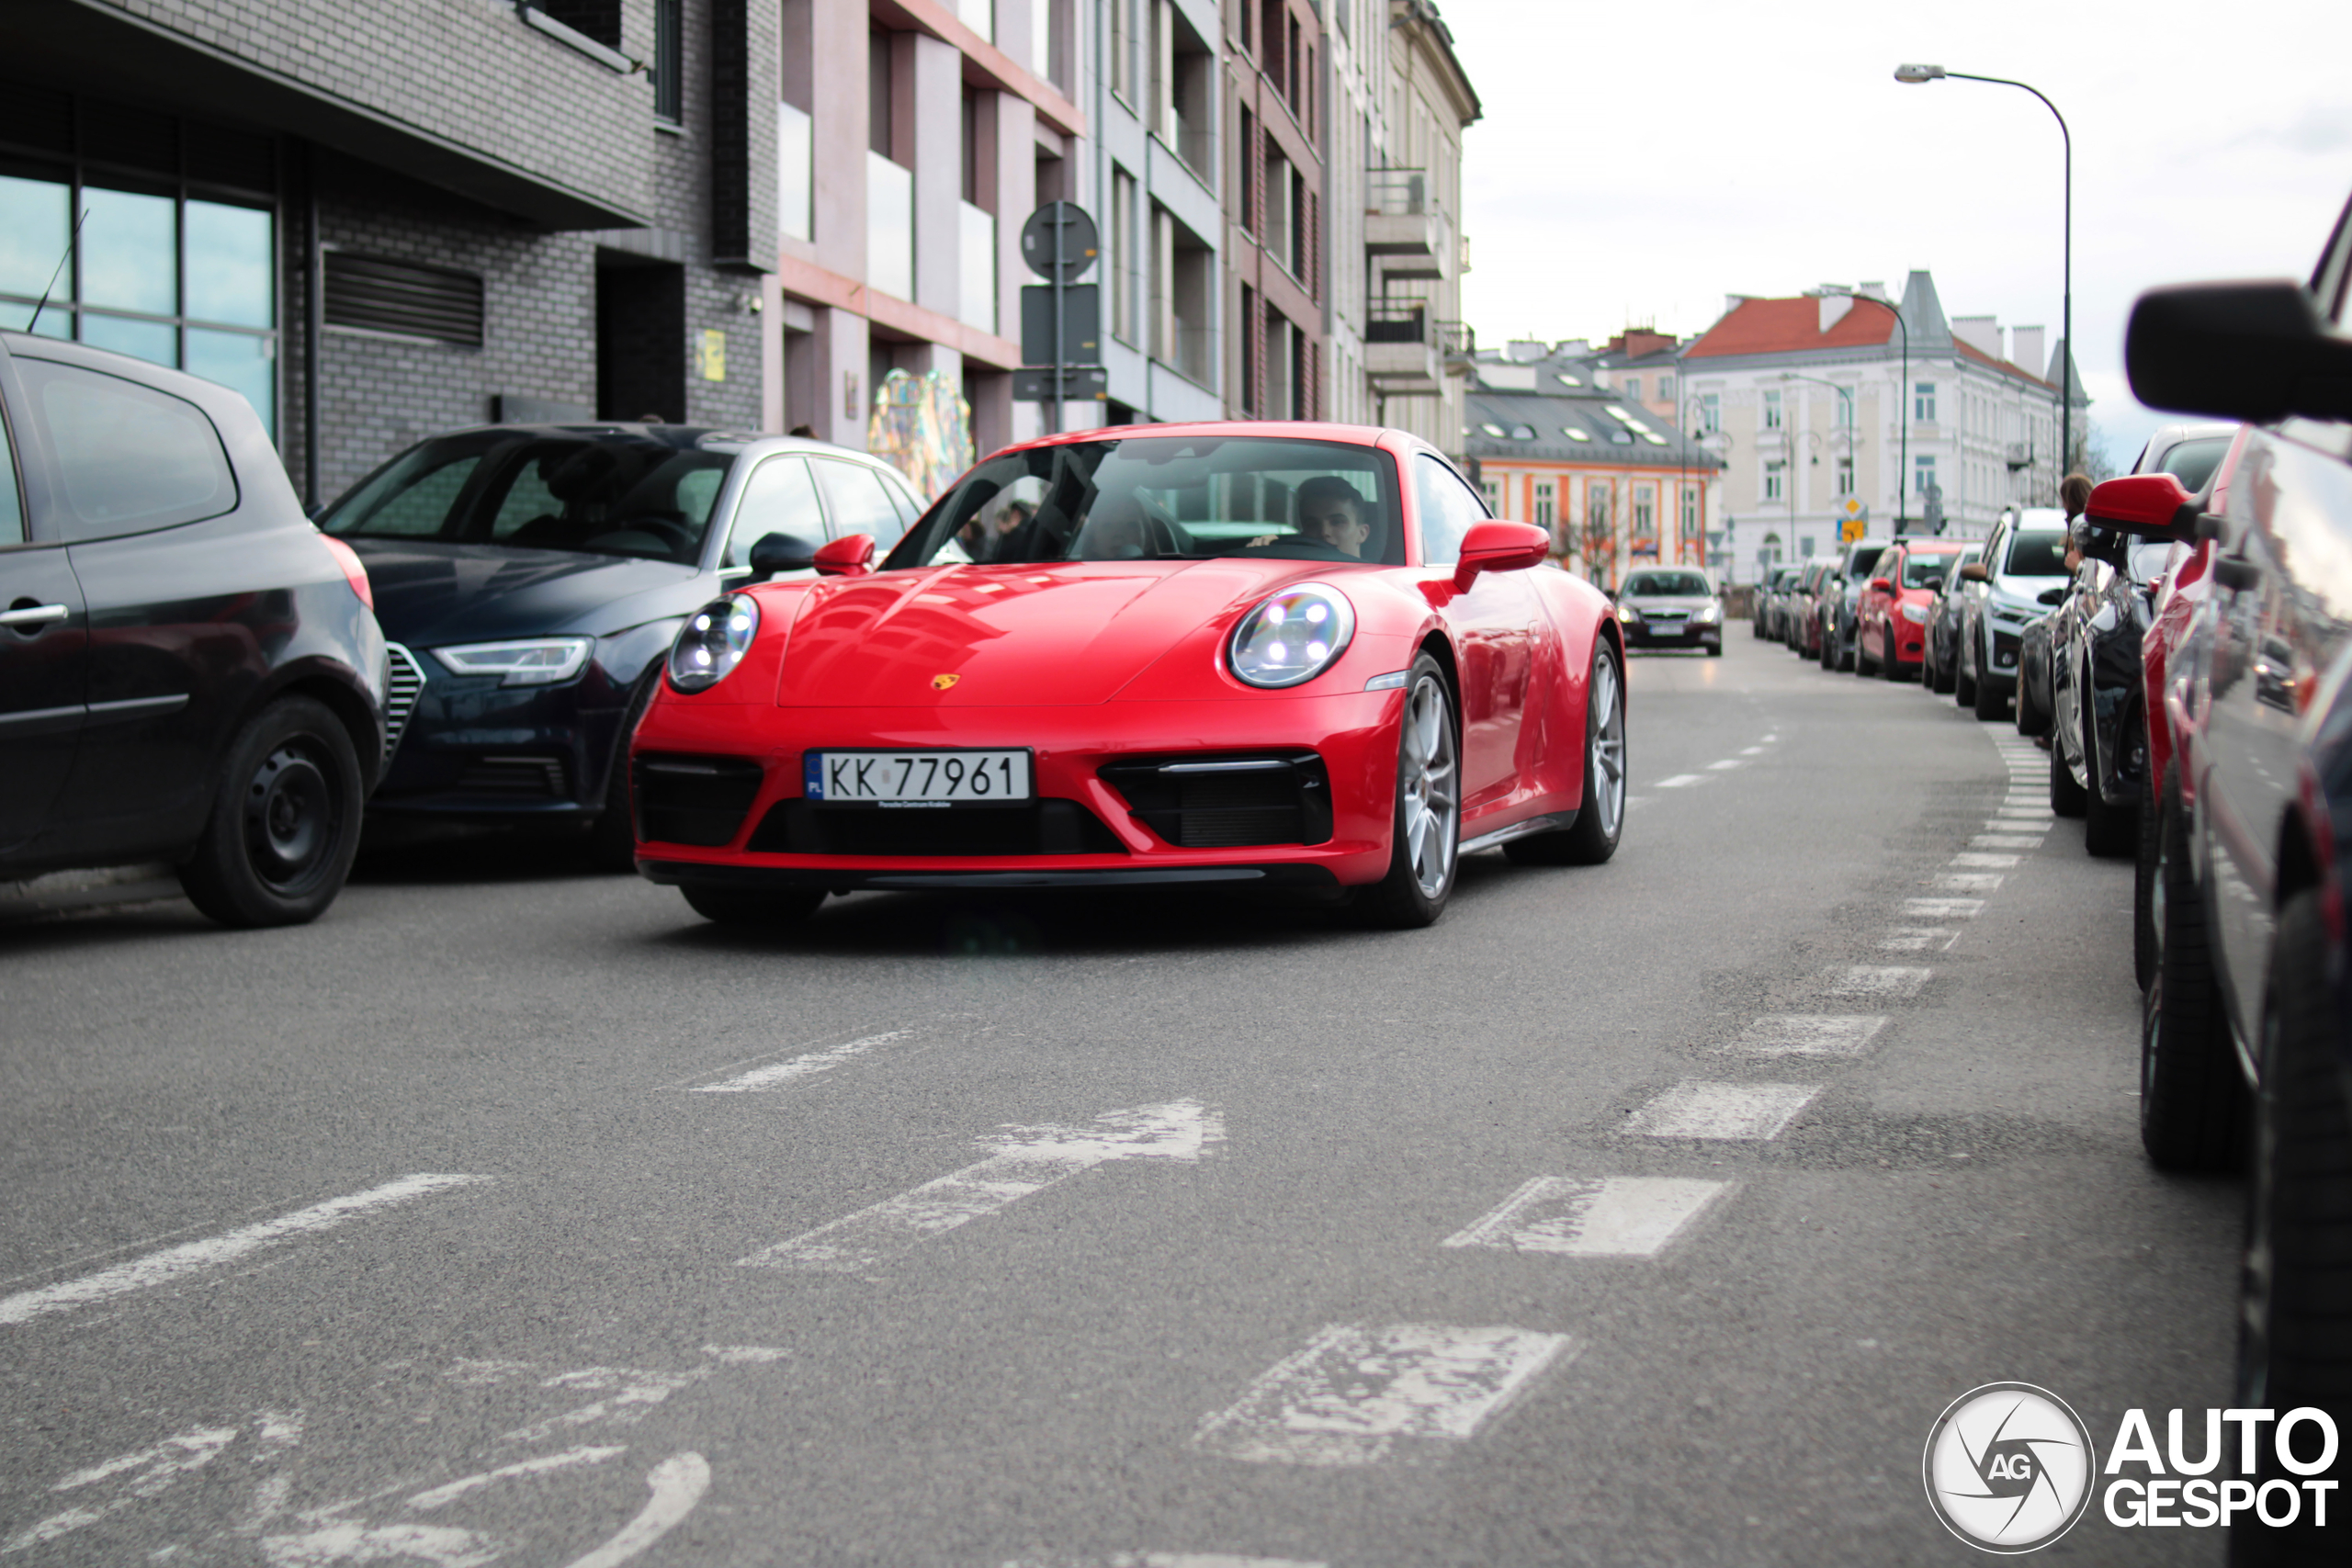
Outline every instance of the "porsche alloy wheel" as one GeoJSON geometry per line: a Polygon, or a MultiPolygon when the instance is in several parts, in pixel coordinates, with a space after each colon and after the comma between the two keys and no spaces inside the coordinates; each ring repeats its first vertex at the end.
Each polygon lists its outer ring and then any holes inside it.
{"type": "Polygon", "coordinates": [[[1428,926],[1441,917],[1455,884],[1460,827],[1458,741],[1448,687],[1435,660],[1424,653],[1415,660],[1401,720],[1391,865],[1386,876],[1358,894],[1359,908],[1374,924],[1402,929],[1428,926]]]}

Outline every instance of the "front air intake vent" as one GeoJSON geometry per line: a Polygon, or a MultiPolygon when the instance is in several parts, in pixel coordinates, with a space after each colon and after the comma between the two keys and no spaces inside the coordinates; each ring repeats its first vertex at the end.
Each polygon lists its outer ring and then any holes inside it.
{"type": "Polygon", "coordinates": [[[1113,763],[1100,769],[1101,777],[1125,796],[1136,818],[1166,842],[1182,848],[1223,848],[1259,845],[1322,843],[1332,836],[1332,809],[1327,772],[1320,757],[1310,750],[1267,755],[1206,754],[1113,763]]]}
{"type": "Polygon", "coordinates": [[[764,775],[761,763],[745,758],[647,753],[632,761],[632,795],[639,840],[708,847],[722,847],[732,840],[760,789],[764,775]]]}
{"type": "Polygon", "coordinates": [[[1047,798],[1022,807],[888,809],[867,807],[828,807],[796,798],[778,802],[766,815],[746,847],[759,852],[868,857],[1008,857],[1125,853],[1125,847],[1099,818],[1077,802],[1047,798]]]}

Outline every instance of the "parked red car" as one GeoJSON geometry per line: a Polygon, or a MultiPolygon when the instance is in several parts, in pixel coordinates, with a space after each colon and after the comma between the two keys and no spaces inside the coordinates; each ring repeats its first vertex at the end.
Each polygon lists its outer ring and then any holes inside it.
{"type": "Polygon", "coordinates": [[[874,570],[871,540],[849,535],[813,552],[814,578],[748,585],[690,616],[632,746],[639,869],[712,920],[774,925],[807,918],[832,890],[1122,887],[1327,890],[1379,925],[1428,925],[1453,890],[1459,854],[1492,846],[1533,863],[1597,863],[1613,853],[1623,820],[1625,724],[1623,648],[1610,603],[1591,583],[1549,566],[1544,530],[1490,518],[1478,492],[1435,449],[1404,433],[1334,425],[1233,423],[1094,431],[1009,447],[965,474],[874,570]]]}
{"type": "Polygon", "coordinates": [[[1863,591],[1857,607],[1857,672],[1865,675],[1877,673],[1893,682],[1920,672],[1924,665],[1927,626],[1935,598],[1966,546],[1958,539],[1901,539],[1882,558],[1863,591]]]}

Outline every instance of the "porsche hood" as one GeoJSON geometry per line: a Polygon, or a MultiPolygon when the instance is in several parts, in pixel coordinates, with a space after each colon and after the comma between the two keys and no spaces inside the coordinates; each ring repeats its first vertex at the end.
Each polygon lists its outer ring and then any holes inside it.
{"type": "Polygon", "coordinates": [[[1228,558],[1194,562],[1067,562],[1017,568],[956,566],[938,570],[821,581],[808,590],[790,630],[777,695],[779,706],[932,708],[1007,705],[1075,705],[1105,703],[1155,662],[1185,646],[1212,646],[1210,632],[1287,580],[1317,576],[1294,561],[1277,564],[1228,558]]]}

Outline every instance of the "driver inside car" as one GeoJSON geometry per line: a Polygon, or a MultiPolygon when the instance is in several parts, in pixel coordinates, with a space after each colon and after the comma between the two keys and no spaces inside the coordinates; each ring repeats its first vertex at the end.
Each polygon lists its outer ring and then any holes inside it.
{"type": "MultiPolygon", "coordinates": [[[[1306,480],[1299,486],[1296,502],[1297,527],[1290,538],[1320,544],[1351,557],[1361,558],[1371,531],[1368,502],[1346,479],[1325,474],[1306,480]]],[[[1249,540],[1249,548],[1281,544],[1286,536],[1265,535],[1249,540]]]]}

